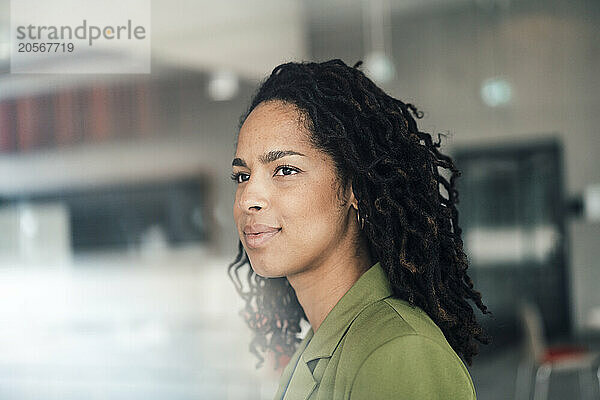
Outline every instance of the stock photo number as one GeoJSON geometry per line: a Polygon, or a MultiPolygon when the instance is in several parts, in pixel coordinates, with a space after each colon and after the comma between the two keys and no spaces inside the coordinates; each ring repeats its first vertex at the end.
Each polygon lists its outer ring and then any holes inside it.
{"type": "Polygon", "coordinates": [[[57,52],[74,52],[74,43],[48,42],[36,43],[32,43],[29,42],[25,43],[18,43],[18,52],[32,53],[57,52]]]}

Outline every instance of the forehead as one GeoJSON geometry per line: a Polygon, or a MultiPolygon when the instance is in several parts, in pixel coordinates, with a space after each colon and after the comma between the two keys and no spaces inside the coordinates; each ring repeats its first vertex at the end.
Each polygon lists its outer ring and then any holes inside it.
{"type": "Polygon", "coordinates": [[[237,145],[237,152],[269,150],[275,147],[288,147],[301,148],[305,150],[314,149],[309,140],[310,134],[304,126],[304,115],[293,105],[279,101],[268,101],[260,104],[252,110],[241,127],[238,138],[237,145]]]}

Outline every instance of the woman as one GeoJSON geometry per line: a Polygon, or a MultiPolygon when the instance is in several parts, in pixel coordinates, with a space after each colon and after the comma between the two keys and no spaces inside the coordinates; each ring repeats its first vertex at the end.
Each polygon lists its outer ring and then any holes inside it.
{"type": "Polygon", "coordinates": [[[423,116],[415,107],[388,96],[358,69],[360,62],[351,68],[338,59],[320,63],[288,63],[278,66],[262,84],[240,122],[232,178],[237,184],[233,212],[240,239],[238,255],[228,271],[246,305],[243,315],[255,335],[250,348],[262,360],[259,350],[291,357],[281,377],[276,399],[476,399],[471,378],[459,355],[470,365],[479,348],[473,339],[486,344],[490,341],[477,322],[469,298],[484,313],[488,312],[466,271],[467,265],[457,218],[455,180],[459,173],[450,158],[440,153],[430,135],[419,131],[411,112],[419,119],[423,116]],[[304,339],[297,338],[302,318],[311,326],[304,339]],[[247,263],[247,291],[238,275],[247,263]],[[448,180],[440,172],[445,169],[451,174],[448,180]]]}

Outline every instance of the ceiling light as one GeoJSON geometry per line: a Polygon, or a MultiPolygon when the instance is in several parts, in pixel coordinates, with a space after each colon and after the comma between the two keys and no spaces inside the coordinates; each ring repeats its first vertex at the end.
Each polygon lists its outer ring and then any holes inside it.
{"type": "Polygon", "coordinates": [[[395,68],[392,60],[383,52],[375,51],[367,54],[365,61],[365,69],[369,77],[378,84],[386,83],[393,79],[395,75],[395,68]]]}
{"type": "Polygon", "coordinates": [[[210,76],[208,84],[208,93],[211,99],[217,101],[224,101],[232,99],[238,93],[239,87],[239,81],[237,75],[229,71],[217,71],[210,76]]]}
{"type": "Polygon", "coordinates": [[[509,82],[502,78],[490,78],[485,80],[482,84],[480,92],[482,99],[487,106],[494,107],[502,106],[509,103],[512,98],[512,88],[509,82]]]}

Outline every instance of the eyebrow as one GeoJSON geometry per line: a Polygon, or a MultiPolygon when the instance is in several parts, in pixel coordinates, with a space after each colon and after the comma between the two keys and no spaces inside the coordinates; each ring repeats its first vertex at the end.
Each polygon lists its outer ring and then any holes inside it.
{"type": "MultiPolygon", "coordinates": [[[[287,156],[293,155],[306,156],[299,152],[291,150],[273,150],[264,154],[259,157],[259,161],[263,164],[267,164],[272,162],[280,158],[287,156]]],[[[232,166],[239,166],[248,168],[247,163],[243,159],[239,158],[234,158],[232,162],[232,166]]]]}

